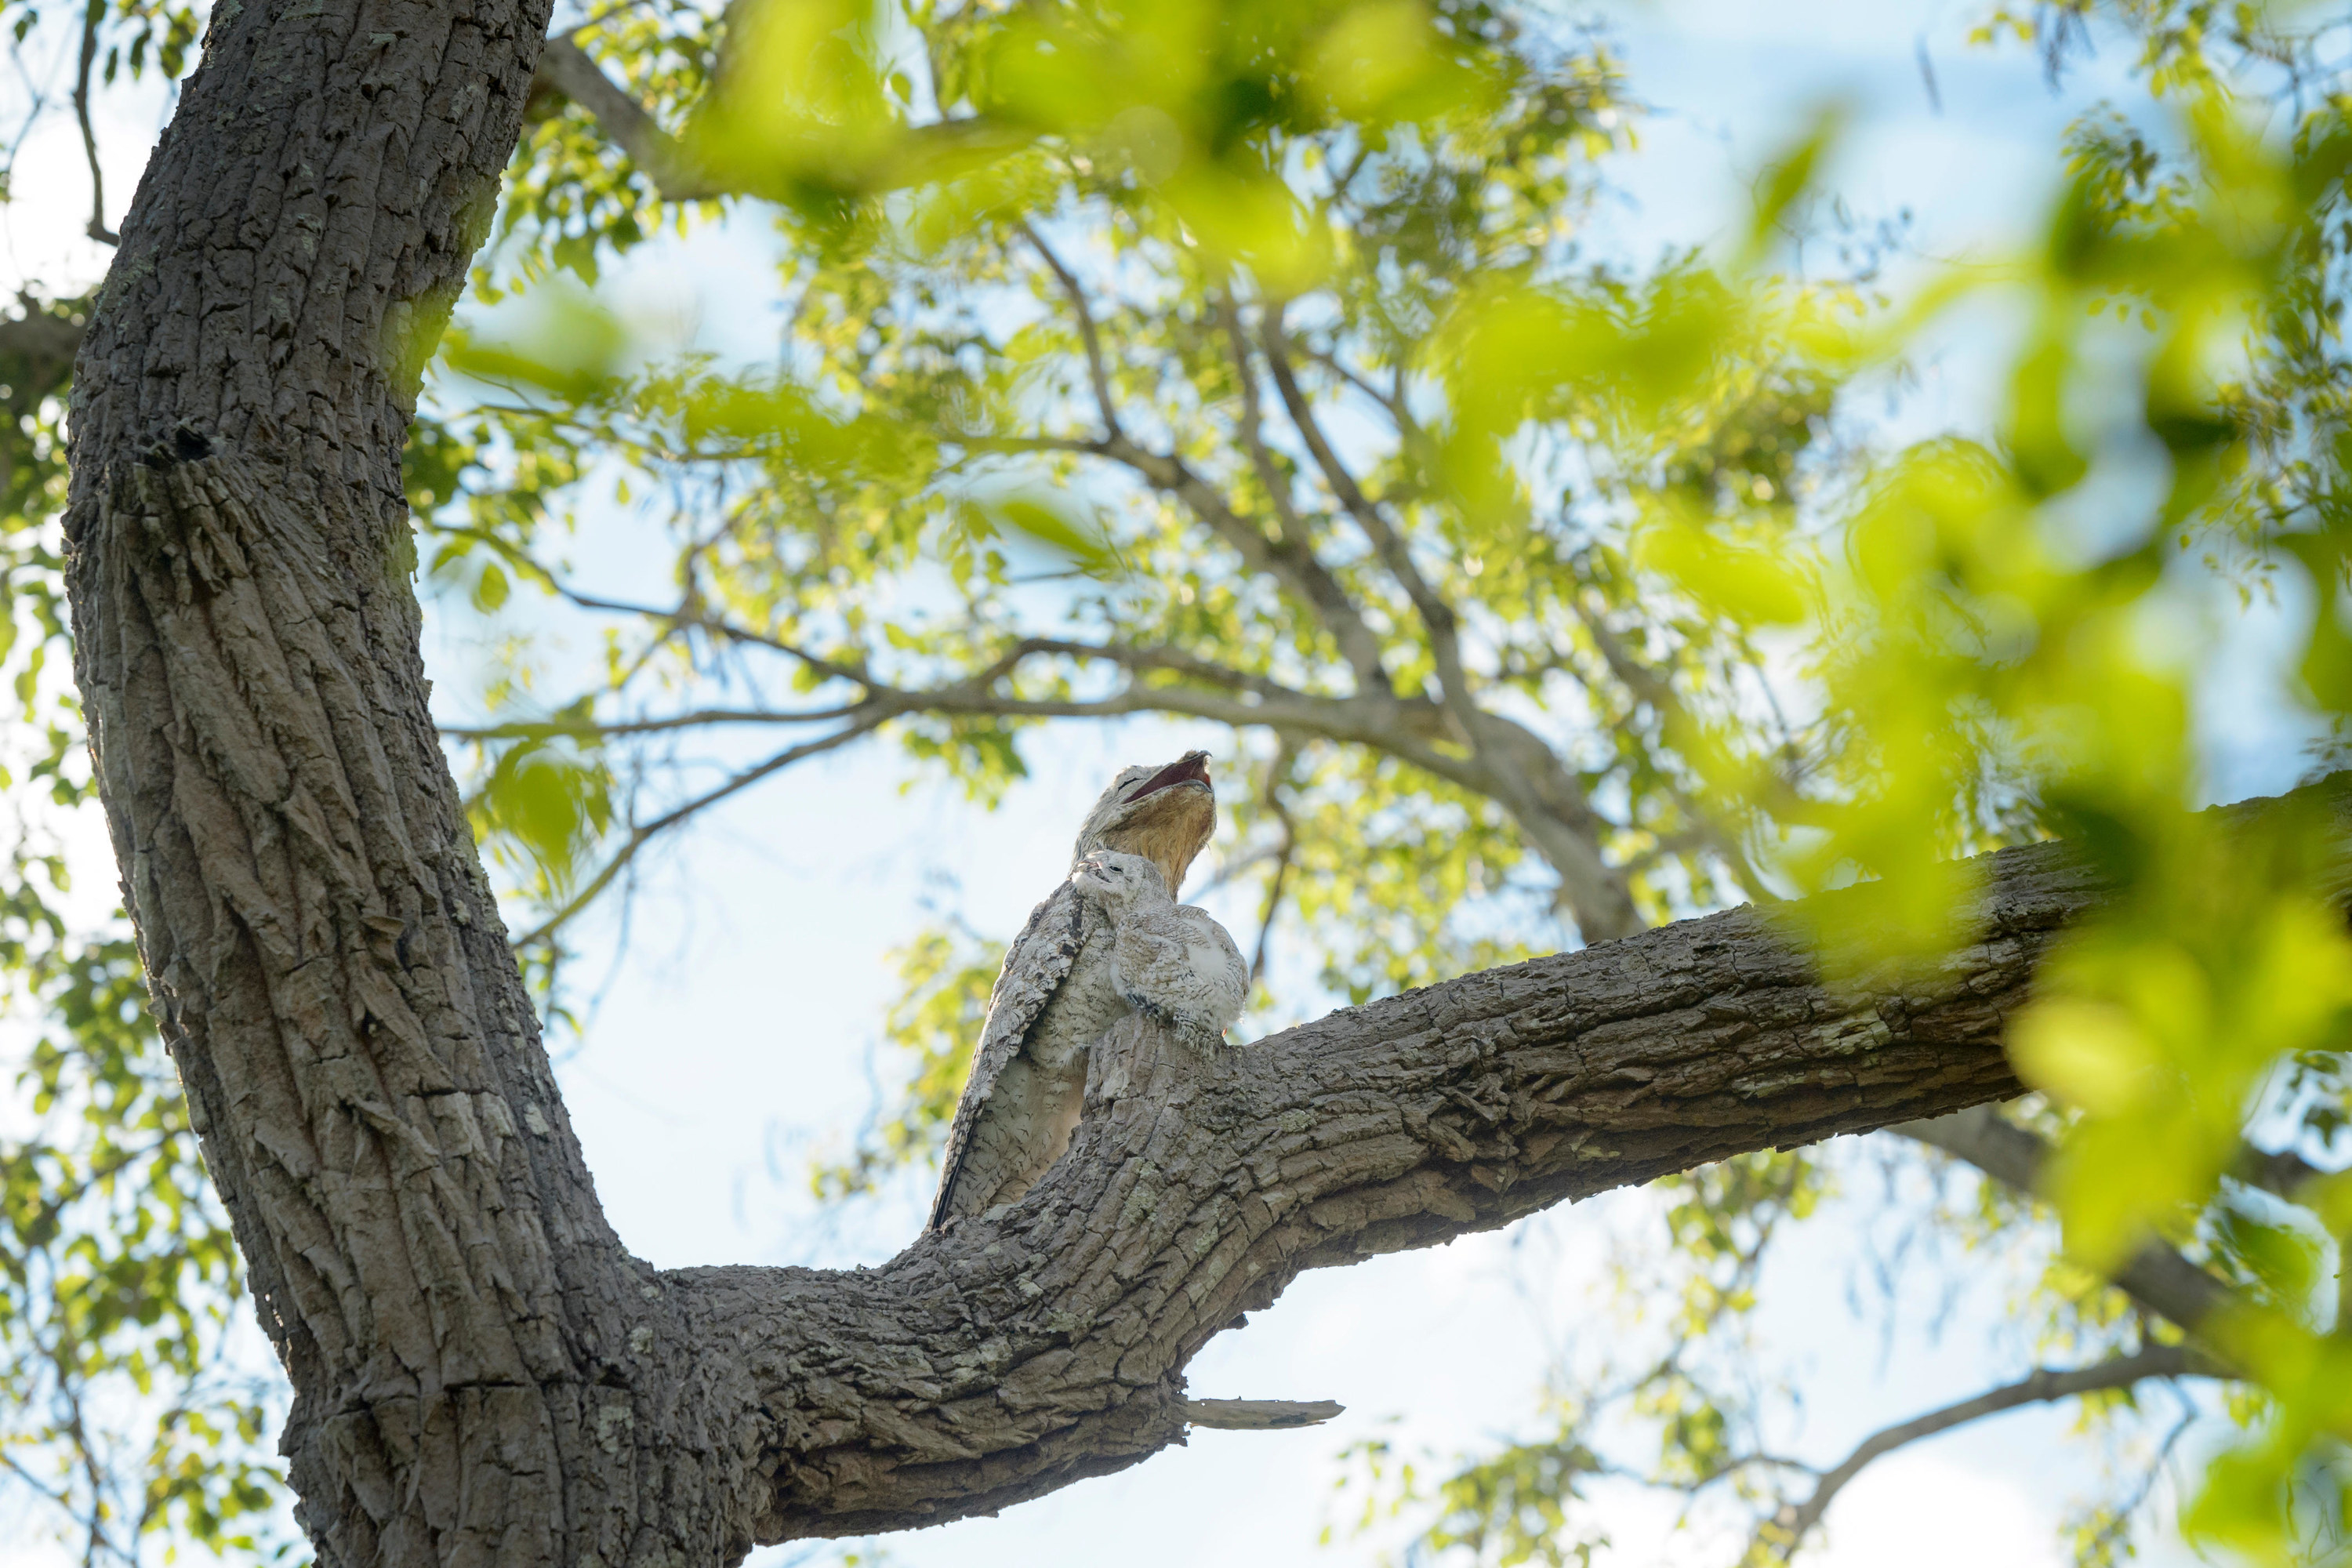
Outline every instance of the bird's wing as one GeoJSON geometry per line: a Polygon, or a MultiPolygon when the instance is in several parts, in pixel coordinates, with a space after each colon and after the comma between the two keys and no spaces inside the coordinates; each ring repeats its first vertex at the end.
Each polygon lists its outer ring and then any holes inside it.
{"type": "Polygon", "coordinates": [[[1085,941],[1085,902],[1076,885],[1066,881],[1036,907],[1010,948],[993,988],[982,1033],[949,1137],[943,1160],[941,1180],[928,1225],[934,1229],[943,1222],[964,1157],[982,1110],[995,1082],[1067,975],[1085,941]]]}

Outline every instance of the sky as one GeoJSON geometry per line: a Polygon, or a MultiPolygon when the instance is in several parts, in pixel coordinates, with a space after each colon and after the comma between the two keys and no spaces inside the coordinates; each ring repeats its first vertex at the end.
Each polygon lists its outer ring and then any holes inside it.
{"type": "MultiPolygon", "coordinates": [[[[1063,874],[1073,826],[1112,770],[1215,741],[1213,731],[1143,722],[1057,732],[1032,755],[1036,776],[992,816],[908,775],[895,754],[869,747],[796,767],[656,856],[625,931],[607,917],[583,929],[592,1005],[584,1043],[559,1070],[607,1211],[626,1244],[658,1265],[876,1263],[913,1238],[925,1194],[911,1187],[844,1222],[814,1214],[802,1174],[813,1152],[840,1146],[876,1101],[875,1039],[892,983],[885,954],[943,907],[982,931],[1006,936],[1063,874]]],[[[1273,1434],[1197,1433],[1187,1447],[1009,1512],[888,1539],[889,1560],[920,1568],[1031,1568],[1096,1560],[1108,1542],[1132,1568],[1370,1563],[1396,1531],[1318,1540],[1347,1510],[1334,1489],[1342,1449],[1370,1438],[1438,1456],[1537,1428],[1542,1372],[1554,1357],[1591,1357],[1628,1341],[1606,1291],[1612,1246],[1657,1224],[1651,1198],[1626,1193],[1540,1216],[1509,1231],[1305,1278],[1245,1329],[1216,1339],[1189,1371],[1197,1395],[1339,1400],[1348,1414],[1320,1429],[1273,1434]]],[[[2121,58],[2095,58],[2054,90],[2029,52],[1965,44],[1980,7],[1953,0],[1820,0],[1802,5],[1664,0],[1607,11],[1636,96],[1651,107],[1591,243],[1631,260],[1718,237],[1743,216],[1749,181],[1822,103],[1847,104],[1853,128],[1827,181],[1864,223],[1908,215],[1916,254],[1943,258],[2021,243],[2055,188],[2065,125],[2103,94],[2131,96],[2121,58]]],[[[1806,1419],[1790,1441],[1810,1459],[1832,1459],[1869,1431],[2025,1371],[2024,1349],[2000,1342],[1994,1308],[2007,1263],[1979,1258],[1939,1339],[1909,1333],[1891,1355],[1845,1310],[1848,1284],[1864,1277],[1867,1202],[1847,1219],[1811,1227],[1764,1279],[1762,1327],[1773,1356],[1802,1375],[1806,1419]]],[[[2094,1477],[2090,1458],[2062,1439],[2069,1413],[2033,1409],[1973,1426],[1873,1466],[1832,1510],[1824,1567],[2055,1564],[2057,1520],[2094,1477]]],[[[760,225],[643,250],[614,285],[624,298],[683,312],[706,347],[772,342],[776,323],[760,225]]],[[[89,202],[78,146],[61,126],[21,153],[0,226],[0,267],[29,278],[94,277],[104,257],[78,236],[89,202]]],[[[2252,699],[2293,605],[2242,637],[2209,689],[2218,799],[2272,792],[2300,771],[2291,730],[2252,699]]],[[[1737,1542],[1678,1526],[1671,1507],[1614,1493],[1594,1503],[1615,1565],[1727,1563],[1737,1542]]],[[[1925,425],[1968,416],[1997,360],[1998,321],[1958,323],[1891,416],[1925,425]]],[[[454,705],[479,681],[483,629],[462,614],[435,614],[427,664],[454,705]]],[[[162,110],[158,100],[110,125],[110,218],[118,218],[162,110]]],[[[583,544],[583,586],[634,589],[645,557],[617,534],[583,544]]],[[[1213,895],[1204,902],[1248,942],[1250,912],[1213,895]]],[[[1940,1303],[1906,1299],[1906,1322],[1925,1323],[1940,1303]]],[[[777,1548],[752,1559],[768,1568],[803,1555],[777,1548]]],[[[110,885],[101,858],[84,885],[110,885]]]]}

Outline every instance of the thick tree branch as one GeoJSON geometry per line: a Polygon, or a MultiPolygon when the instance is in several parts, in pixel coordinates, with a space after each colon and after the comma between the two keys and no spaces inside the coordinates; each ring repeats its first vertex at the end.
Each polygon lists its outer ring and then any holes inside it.
{"type": "Polygon", "coordinates": [[[2032,1404],[2051,1402],[2090,1393],[2126,1388],[2149,1379],[2173,1379],[2208,1370],[2183,1346],[2158,1346],[2095,1365],[2063,1371],[2039,1369],[2023,1380],[1924,1415],[1871,1436],[1833,1468],[1822,1475],[1812,1492],[1760,1529],[1745,1559],[1750,1565],[1783,1562],[1792,1556],[1840,1491],[1869,1464],[1897,1448],[1975,1420],[2032,1404]]]}
{"type": "Polygon", "coordinates": [[[1991,858],[1984,939],[1939,963],[1885,972],[1858,985],[1825,986],[1772,916],[1748,909],[1377,1002],[1209,1059],[1132,1024],[1096,1047],[1087,1111],[1071,1152],[1019,1205],[925,1236],[888,1266],[851,1275],[740,1268],[674,1274],[701,1338],[746,1366],[761,1391],[760,1473],[772,1479],[760,1537],[850,1534],[991,1510],[1136,1459],[1181,1434],[1181,1366],[1214,1332],[1268,1303],[1297,1273],[1499,1226],[1543,1206],[1758,1147],[1794,1144],[2015,1093],[1998,1038],[2053,933],[2098,899],[2096,879],[2062,847],[2043,846],[1991,858]]]}
{"type": "Polygon", "coordinates": [[[161,1034],[180,1074],[207,1171],[232,1220],[256,1310],[295,1392],[279,1447],[322,1568],[470,1561],[523,1567],[723,1561],[748,1550],[746,1476],[730,1447],[749,1389],[728,1363],[677,1354],[684,1318],[610,1230],[570,1125],[430,717],[400,458],[420,374],[491,219],[548,20],[544,0],[478,0],[463,7],[319,0],[314,5],[221,6],[131,207],[74,369],[67,542],[75,667],[97,779],[161,1034]]]}
{"type": "Polygon", "coordinates": [[[49,303],[21,290],[18,296],[19,315],[0,320],[0,354],[23,357],[33,367],[45,386],[64,384],[86,331],[83,321],[75,319],[75,312],[86,306],[87,300],[49,303]]]}
{"type": "MultiPolygon", "coordinates": [[[[1548,1205],[1743,1152],[1942,1114],[2019,1091],[1998,1042],[2053,934],[2103,896],[2095,875],[2061,846],[2011,852],[1988,864],[1982,938],[1947,958],[1830,985],[1773,916],[1745,910],[1392,998],[1208,1058],[1132,1019],[1090,1050],[1087,1112],[1069,1152],[1020,1203],[929,1234],[878,1269],[655,1269],[624,1249],[595,1196],[431,721],[399,458],[421,367],[488,224],[548,19],[538,0],[408,6],[395,30],[354,0],[222,8],[137,198],[76,370],[68,542],[77,669],[98,781],[158,1020],[295,1401],[281,1446],[321,1563],[695,1564],[737,1561],[757,1542],[891,1530],[996,1509],[1148,1457],[1196,1418],[1181,1374],[1199,1347],[1301,1272],[1502,1225],[1548,1205]]],[[[1333,725],[1355,709],[1181,689],[1172,695],[1278,724],[1286,705],[1333,725]]],[[[945,711],[991,697],[954,689],[926,700],[945,711]]]]}
{"type": "Polygon", "coordinates": [[[2247,1184],[2294,1202],[2306,1183],[2341,1173],[2313,1163],[2291,1148],[2270,1152],[2250,1143],[2242,1146],[2232,1173],[2247,1184]]]}

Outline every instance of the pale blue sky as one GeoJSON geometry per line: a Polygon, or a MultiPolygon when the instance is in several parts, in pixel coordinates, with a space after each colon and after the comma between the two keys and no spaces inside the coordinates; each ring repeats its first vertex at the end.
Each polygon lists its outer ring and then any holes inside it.
{"type": "MultiPolygon", "coordinates": [[[[663,1266],[740,1261],[845,1264],[885,1258],[914,1235],[922,1194],[912,1189],[844,1223],[819,1223],[798,1194],[808,1152],[845,1137],[870,1103],[869,1050],[890,985],[882,956],[943,900],[980,930],[1006,935],[1063,873],[1071,826],[1112,768],[1216,737],[1140,721],[1114,730],[1070,729],[1031,742],[1035,779],[991,816],[928,784],[903,794],[897,755],[871,748],[810,763],[736,801],[654,860],[624,954],[614,961],[611,921],[590,921],[583,971],[603,976],[587,1043],[561,1069],[572,1113],[613,1220],[632,1247],[663,1266]]],[[[1007,1513],[890,1540],[894,1557],[922,1568],[1044,1568],[1110,1557],[1136,1568],[1366,1562],[1369,1542],[1318,1548],[1340,1447],[1369,1435],[1443,1452],[1528,1428],[1545,1358],[1564,1345],[1588,1355],[1622,1335],[1597,1297],[1613,1228],[1639,1226],[1650,1200],[1625,1194],[1544,1216],[1516,1231],[1302,1279],[1276,1309],[1213,1343],[1191,1373],[1204,1395],[1339,1399],[1349,1414],[1328,1427],[1290,1434],[1200,1434],[1189,1447],[1007,1513]]],[[[1741,216],[1748,181],[1822,100],[1849,101],[1854,127],[1829,182],[1865,220],[1912,209],[1915,244],[1933,257],[2019,242],[2054,184],[2064,125],[2104,90],[2127,91],[2115,50],[2052,91],[2028,52],[1966,47],[1974,4],[1854,0],[1780,7],[1723,0],[1664,0],[1611,11],[1636,95],[1654,107],[1592,243],[1630,259],[1709,239],[1741,216]],[[1939,113],[1922,77],[1923,48],[1935,71],[1939,113]]],[[[1831,1564],[2054,1564],[2053,1521],[2090,1472],[2059,1436],[2065,1414],[2017,1414],[1915,1449],[1869,1472],[1832,1511],[1831,1564]]],[[[1994,1345],[1999,1260],[1969,1259],[1970,1286],[1937,1346],[1909,1335],[1886,1363],[1843,1304],[1862,1232],[1844,1221],[1815,1226],[1765,1280],[1769,1342],[1805,1372],[1804,1454],[1830,1458],[1864,1433],[2023,1370],[2018,1353],[1994,1345]]],[[[646,250],[618,287],[623,296],[692,310],[706,343],[759,353],[777,320],[757,221],[681,246],[646,250]]],[[[20,164],[7,254],[31,276],[96,264],[76,231],[85,201],[75,160],[35,148],[20,164]]],[[[2216,700],[2220,794],[2259,793],[2289,782],[2298,768],[2247,677],[2216,700]]],[[[1968,420],[1983,390],[2000,322],[1986,317],[1956,327],[1897,411],[1905,423],[1968,420]]],[[[1623,1565],[1727,1563],[1732,1543],[1676,1532],[1661,1509],[1617,1497],[1604,1505],[1623,1565]]],[[[436,616],[427,658],[453,700],[474,685],[479,629],[465,616],[436,616]]],[[[583,565],[604,586],[643,592],[643,546],[609,536],[586,542],[583,565]]],[[[1206,901],[1240,933],[1255,931],[1248,911],[1214,896],[1206,901]]],[[[117,154],[118,208],[139,160],[117,154]]]]}
{"type": "MultiPolygon", "coordinates": [[[[809,1149],[843,1138],[869,1104],[868,1047],[890,985],[880,955],[919,925],[924,899],[942,900],[981,930],[1008,934],[1061,872],[1072,824],[1111,768],[1214,736],[1138,722],[1113,732],[1073,729],[1030,743],[1036,778],[993,816],[979,816],[942,789],[900,794],[897,758],[871,749],[815,763],[745,799],[672,854],[648,887],[632,946],[565,1078],[576,1124],[624,1237],[663,1265],[738,1259],[840,1264],[887,1258],[914,1234],[922,1194],[913,1189],[842,1228],[814,1223],[793,1190],[809,1149]]],[[[923,1568],[1080,1563],[1107,1553],[1141,1567],[1369,1561],[1374,1541],[1318,1546],[1342,1447],[1370,1435],[1443,1453],[1529,1428],[1544,1360],[1564,1342],[1589,1355],[1618,1336],[1599,1297],[1612,1227],[1639,1225],[1649,1200],[1632,1194],[1551,1215],[1515,1232],[1302,1279],[1274,1310],[1213,1342],[1191,1374],[1207,1395],[1339,1399],[1349,1413],[1328,1428],[1282,1435],[1199,1434],[1189,1447],[1005,1514],[891,1539],[893,1556],[923,1568]]],[[[1771,7],[1693,1],[1621,10],[1617,26],[1635,94],[1654,107],[1591,243],[1630,259],[1706,240],[1742,214],[1748,180],[1824,100],[1849,101],[1854,128],[1830,182],[1865,221],[1911,208],[1920,252],[1940,258],[2021,242],[2055,183],[2063,129],[2122,63],[2101,60],[2053,95],[2027,54],[1964,47],[1966,6],[1851,4],[1771,7]],[[1918,63],[1923,39],[1942,103],[1935,111],[1918,63]]],[[[2090,1475],[2084,1457],[2057,1441],[2064,1414],[2009,1415],[1886,1462],[1854,1487],[1832,1514],[1832,1563],[2055,1563],[2055,1518],[2090,1475]]],[[[1939,1347],[1908,1335],[1886,1363],[1843,1304],[1860,1228],[1831,1222],[1806,1237],[1766,1279],[1770,1346],[1801,1370],[1809,1415],[1797,1446],[1813,1458],[1832,1458],[1864,1433],[2024,1370],[2021,1352],[1993,1349],[1996,1263],[1969,1261],[1977,1293],[1962,1300],[1939,1347]]],[[[623,286],[648,302],[698,296],[705,343],[734,349],[721,327],[767,340],[763,238],[709,244],[701,258],[623,286]]],[[[1985,386],[1997,318],[1957,327],[1897,412],[1906,425],[1969,418],[1985,386]]],[[[1725,1563],[1735,1543],[1676,1531],[1665,1507],[1615,1496],[1603,1504],[1621,1564],[1725,1563]]],[[[2280,784],[2294,768],[2247,753],[2230,776],[2244,792],[2280,784]]],[[[602,563],[625,583],[642,564],[616,542],[602,563]]],[[[1254,930],[1248,911],[1213,896],[1206,901],[1238,931],[1254,930]]],[[[2242,739],[2252,754],[2274,740],[2257,725],[2242,739]]]]}

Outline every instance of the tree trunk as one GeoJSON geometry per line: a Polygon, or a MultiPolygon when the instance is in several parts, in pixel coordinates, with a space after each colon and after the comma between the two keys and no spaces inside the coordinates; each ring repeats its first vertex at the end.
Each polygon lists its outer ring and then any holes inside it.
{"type": "Polygon", "coordinates": [[[325,5],[218,6],[202,62],[143,179],[76,368],[68,539],[79,681],[129,910],[208,1164],[234,1221],[260,1314],[298,1393],[283,1443],[304,1522],[326,1563],[719,1562],[746,1551],[740,1373],[693,1352],[678,1296],[621,1247],[604,1218],[560,1100],[427,710],[400,461],[417,376],[486,228],[547,17],[543,0],[458,7],[384,0],[326,0],[325,5]]]}
{"type": "Polygon", "coordinates": [[[1987,937],[1939,965],[1832,991],[1761,914],[1742,910],[1378,1003],[1208,1060],[1137,1026],[1100,1047],[1075,1150],[1013,1210],[927,1237],[879,1270],[653,1269],[625,1252],[601,1215],[428,716],[399,459],[417,374],[484,229],[546,20],[545,5],[343,0],[273,7],[230,1],[141,187],[76,372],[69,542],[79,677],[102,794],[159,1019],[297,1403],[281,1445],[322,1563],[722,1563],[759,1542],[903,1528],[1002,1507],[1181,1441],[1187,1359],[1301,1271],[1501,1225],[1543,1205],[1736,1152],[1939,1113],[2017,1091],[1997,1038],[2048,935],[2096,895],[2088,877],[2054,847],[1996,858],[1987,937]]]}

